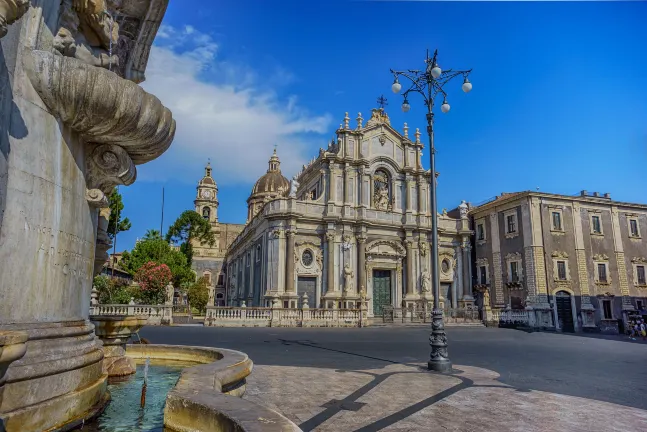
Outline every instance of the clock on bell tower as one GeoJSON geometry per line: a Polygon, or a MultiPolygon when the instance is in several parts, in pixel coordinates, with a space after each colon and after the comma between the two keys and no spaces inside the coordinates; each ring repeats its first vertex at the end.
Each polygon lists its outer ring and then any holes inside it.
{"type": "Polygon", "coordinates": [[[205,168],[205,176],[198,182],[196,199],[194,201],[195,211],[201,215],[206,219],[213,224],[217,224],[218,222],[217,212],[219,204],[217,198],[218,187],[212,176],[212,169],[209,161],[205,168]]]}

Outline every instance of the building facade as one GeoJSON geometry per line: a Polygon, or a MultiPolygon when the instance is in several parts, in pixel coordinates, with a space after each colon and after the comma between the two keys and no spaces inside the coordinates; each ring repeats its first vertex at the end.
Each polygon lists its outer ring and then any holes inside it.
{"type": "Polygon", "coordinates": [[[474,229],[474,287],[481,297],[479,301],[487,308],[504,309],[524,309],[530,311],[534,326],[552,328],[563,331],[601,331],[616,334],[629,315],[637,310],[644,310],[647,299],[647,283],[645,277],[647,262],[647,205],[633,204],[613,201],[608,194],[582,192],[578,197],[535,192],[527,192],[504,194],[485,204],[469,209],[474,229]]]}
{"type": "MultiPolygon", "coordinates": [[[[351,128],[348,114],[336,132],[336,138],[289,181],[280,172],[280,161],[275,151],[269,160],[267,173],[257,181],[248,200],[248,222],[228,248],[226,255],[226,299],[228,305],[301,307],[305,301],[312,308],[357,308],[361,298],[367,299],[369,316],[380,315],[384,309],[428,305],[433,299],[431,291],[431,216],[429,203],[430,171],[422,169],[421,160],[423,146],[418,129],[411,139],[406,123],[402,134],[392,127],[384,109],[375,109],[367,122],[358,114],[356,127],[351,128]]],[[[471,252],[468,207],[464,202],[456,211],[439,215],[439,235],[441,298],[446,307],[472,306],[473,302],[471,282],[471,252]]]]}
{"type": "Polygon", "coordinates": [[[225,273],[223,269],[227,248],[244,228],[244,224],[236,224],[220,223],[218,219],[218,187],[212,175],[212,169],[209,162],[206,167],[204,177],[198,182],[196,197],[194,201],[195,211],[209,221],[216,240],[215,244],[212,246],[198,242],[193,242],[193,254],[192,267],[198,277],[205,277],[209,287],[209,305],[222,306],[226,305],[225,273]]]}

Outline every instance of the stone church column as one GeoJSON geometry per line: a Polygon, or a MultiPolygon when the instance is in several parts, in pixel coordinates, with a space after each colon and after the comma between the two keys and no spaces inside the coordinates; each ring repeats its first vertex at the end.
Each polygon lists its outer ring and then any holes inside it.
{"type": "Polygon", "coordinates": [[[366,249],[366,236],[357,236],[358,244],[358,266],[357,270],[359,275],[359,283],[358,294],[362,289],[367,290],[366,279],[365,259],[366,249]]]}
{"type": "Polygon", "coordinates": [[[462,269],[461,269],[463,277],[463,292],[462,299],[466,306],[469,303],[473,303],[474,299],[472,295],[472,288],[471,265],[471,245],[468,237],[465,237],[461,245],[462,255],[462,269]]]}
{"type": "Polygon", "coordinates": [[[296,232],[291,229],[286,231],[287,236],[286,255],[286,293],[295,293],[295,280],[294,275],[295,263],[294,256],[295,238],[296,232]]]}
{"type": "Polygon", "coordinates": [[[414,276],[414,261],[415,259],[411,240],[405,240],[406,252],[406,293],[405,300],[417,300],[414,290],[414,286],[416,278],[414,276]]]}
{"type": "Polygon", "coordinates": [[[334,232],[329,232],[326,234],[327,244],[327,250],[328,254],[327,261],[327,294],[335,291],[335,281],[334,260],[335,244],[334,242],[335,236],[334,232]]]}

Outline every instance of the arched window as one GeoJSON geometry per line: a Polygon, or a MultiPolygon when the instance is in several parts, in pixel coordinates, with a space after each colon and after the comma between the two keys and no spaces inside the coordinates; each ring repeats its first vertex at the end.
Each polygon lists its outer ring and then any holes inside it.
{"type": "Polygon", "coordinates": [[[210,218],[210,208],[208,207],[204,207],[202,211],[202,215],[204,219],[209,220],[210,218]]]}
{"type": "Polygon", "coordinates": [[[206,280],[209,285],[211,285],[211,272],[209,271],[205,271],[204,273],[203,271],[203,276],[206,280]]]}
{"type": "Polygon", "coordinates": [[[392,201],[391,179],[389,173],[383,169],[377,169],[373,176],[373,199],[375,208],[381,210],[390,210],[392,201]]]}

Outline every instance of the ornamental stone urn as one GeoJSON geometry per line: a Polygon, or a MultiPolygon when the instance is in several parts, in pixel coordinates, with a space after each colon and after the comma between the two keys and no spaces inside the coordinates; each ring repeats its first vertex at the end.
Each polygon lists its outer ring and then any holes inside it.
{"type": "Polygon", "coordinates": [[[111,377],[118,376],[125,376],[135,373],[136,367],[134,359],[126,357],[126,344],[130,338],[142,328],[147,323],[147,317],[143,317],[123,315],[113,315],[111,316],[90,316],[90,319],[95,326],[95,334],[103,343],[104,360],[103,361],[103,371],[111,377]]]}
{"type": "Polygon", "coordinates": [[[83,422],[100,412],[109,399],[103,367],[104,353],[89,319],[90,292],[94,274],[106,258],[111,239],[106,235],[108,195],[116,185],[130,185],[136,180],[137,166],[155,159],[166,151],[174,138],[175,124],[170,111],[156,98],[137,84],[143,81],[152,43],[166,10],[168,0],[139,0],[123,1],[101,0],[0,0],[0,175],[0,331],[24,331],[28,336],[24,357],[8,365],[0,408],[0,414],[7,432],[24,432],[60,429],[83,422]]]}

